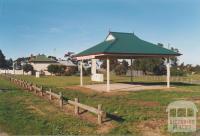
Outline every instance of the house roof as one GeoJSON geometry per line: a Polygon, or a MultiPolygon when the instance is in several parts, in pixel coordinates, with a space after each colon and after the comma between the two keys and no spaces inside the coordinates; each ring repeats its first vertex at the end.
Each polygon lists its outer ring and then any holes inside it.
{"type": "Polygon", "coordinates": [[[165,48],[149,42],[143,40],[136,36],[135,34],[131,33],[114,32],[110,32],[106,39],[102,42],[88,49],[83,51],[76,55],[78,57],[91,55],[102,54],[118,54],[141,55],[153,55],[157,56],[161,55],[166,56],[177,56],[181,55],[181,54],[165,48]]]}
{"type": "Polygon", "coordinates": [[[71,66],[77,66],[70,60],[59,60],[58,63],[62,65],[68,66],[71,67],[69,66],[73,67],[71,66]]]}
{"type": "Polygon", "coordinates": [[[30,58],[30,62],[45,62],[52,63],[56,62],[56,60],[49,58],[45,55],[37,55],[37,56],[30,58]]]}

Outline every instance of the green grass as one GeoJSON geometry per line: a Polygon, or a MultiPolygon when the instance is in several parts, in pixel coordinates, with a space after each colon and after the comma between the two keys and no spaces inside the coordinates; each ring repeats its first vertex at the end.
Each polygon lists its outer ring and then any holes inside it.
{"type": "Polygon", "coordinates": [[[50,135],[66,134],[70,135],[79,134],[96,134],[95,130],[96,126],[87,122],[71,116],[66,115],[57,108],[49,103],[49,102],[39,98],[30,93],[25,92],[13,86],[7,81],[0,79],[0,89],[8,90],[9,91],[0,92],[0,124],[1,130],[13,135],[50,135]]]}
{"type": "MultiPolygon", "coordinates": [[[[138,125],[144,122],[159,120],[163,120],[167,121],[167,117],[166,108],[169,103],[178,100],[191,100],[194,98],[200,98],[200,85],[191,85],[176,83],[174,83],[175,88],[168,90],[152,90],[137,92],[121,93],[117,95],[107,95],[103,93],[91,92],[93,93],[86,93],[78,91],[69,90],[63,89],[66,87],[72,85],[79,85],[79,77],[71,76],[73,77],[46,77],[36,78],[32,76],[18,76],[18,78],[21,78],[39,85],[43,85],[46,89],[50,87],[56,92],[62,91],[65,97],[69,99],[79,98],[81,102],[95,107],[99,104],[103,104],[103,110],[111,114],[110,115],[113,119],[112,123],[116,126],[107,134],[130,134],[141,135],[145,130],[137,128],[138,125]]],[[[36,132],[29,131],[28,126],[24,134],[28,134],[32,133],[37,134],[43,134],[42,128],[47,132],[49,132],[45,134],[54,134],[54,125],[58,125],[60,132],[66,134],[91,134],[96,132],[96,127],[92,125],[65,115],[61,113],[57,114],[57,109],[55,112],[51,113],[43,107],[50,106],[54,109],[53,107],[43,100],[31,95],[21,91],[16,90],[0,94],[0,106],[3,105],[4,109],[0,111],[8,112],[8,101],[10,106],[13,105],[11,110],[17,118],[8,120],[12,123],[5,127],[6,128],[16,130],[21,128],[17,128],[16,124],[20,124],[20,120],[16,120],[22,115],[20,114],[26,114],[22,121],[22,126],[26,124],[31,121],[33,125],[29,126],[34,128],[35,124],[39,124],[35,129],[36,132]],[[40,115],[34,114],[36,113],[31,113],[32,117],[28,117],[29,113],[26,113],[26,107],[32,104],[37,104],[38,108],[47,114],[45,118],[40,115]],[[71,123],[76,124],[73,128],[67,129],[71,123]],[[12,97],[13,100],[6,99],[6,97],[12,97]],[[46,126],[45,121],[51,124],[46,126]],[[82,128],[81,133],[76,132],[82,128]],[[17,108],[18,112],[14,112],[17,108]],[[25,104],[28,99],[27,105],[25,104]],[[70,123],[67,121],[71,120],[70,123]]],[[[130,78],[124,77],[120,77],[112,76],[112,82],[117,82],[121,81],[125,82],[130,81],[130,78]]],[[[163,134],[169,134],[167,131],[167,122],[164,122],[160,130],[163,134]]],[[[188,136],[188,133],[174,133],[173,136],[188,136]]],[[[90,77],[83,77],[86,84],[91,84],[90,77]]],[[[13,87],[8,82],[4,81],[5,86],[13,87]]],[[[15,134],[18,132],[7,130],[13,134],[15,134]]],[[[196,103],[197,107],[200,108],[200,104],[196,103]]],[[[0,88],[3,86],[1,81],[0,88]]],[[[1,121],[3,119],[0,119],[0,124],[2,124],[1,121]]],[[[144,81],[145,83],[150,82],[148,81],[144,81]]],[[[55,131],[57,132],[57,128],[55,131]]],[[[6,129],[3,130],[7,131],[6,129]]]]}

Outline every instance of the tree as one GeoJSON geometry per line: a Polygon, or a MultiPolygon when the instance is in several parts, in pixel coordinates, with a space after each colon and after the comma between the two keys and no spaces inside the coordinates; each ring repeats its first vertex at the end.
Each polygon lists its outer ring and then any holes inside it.
{"type": "Polygon", "coordinates": [[[64,56],[65,59],[66,57],[66,59],[71,61],[75,64],[78,64],[78,62],[76,58],[75,56],[74,58],[75,54],[74,52],[69,52],[71,51],[67,52],[64,56]]]}
{"type": "Polygon", "coordinates": [[[199,74],[200,72],[200,65],[196,65],[193,69],[194,72],[199,74]]]}
{"type": "Polygon", "coordinates": [[[125,75],[127,71],[127,68],[122,64],[120,64],[116,66],[115,71],[116,75],[125,75]]]}
{"type": "MultiPolygon", "coordinates": [[[[178,66],[178,61],[179,61],[177,57],[172,57],[174,58],[170,58],[172,67],[175,66],[175,67],[178,66]]],[[[171,50],[175,52],[179,53],[179,50],[176,48],[171,47],[171,50]]]]}
{"type": "MultiPolygon", "coordinates": [[[[155,73],[153,72],[157,70],[154,69],[162,67],[164,64],[165,60],[161,58],[145,58],[143,59],[135,59],[134,63],[133,61],[133,66],[135,70],[141,70],[145,73],[147,74],[147,72],[155,73]]],[[[163,73],[163,72],[164,71],[160,72],[163,73]]]]}
{"type": "MultiPolygon", "coordinates": [[[[134,69],[137,70],[141,70],[146,74],[148,73],[146,72],[154,73],[152,74],[162,75],[166,74],[166,72],[165,59],[163,58],[146,58],[142,59],[136,59],[133,64],[134,69]]],[[[178,58],[176,57],[172,57],[174,58],[170,58],[172,65],[172,67],[177,67],[178,65],[178,58]]],[[[178,53],[180,51],[177,49],[172,47],[171,50],[178,53]]],[[[157,43],[159,44],[156,46],[163,47],[165,46],[161,43],[157,43]]]]}
{"type": "MultiPolygon", "coordinates": [[[[115,69],[115,68],[119,63],[117,59],[111,59],[110,62],[110,69],[111,71],[115,69]]],[[[103,63],[101,64],[101,68],[106,69],[107,67],[107,60],[103,60],[103,63]]]]}
{"type": "Polygon", "coordinates": [[[26,64],[24,65],[23,66],[23,71],[27,73],[31,71],[32,73],[33,69],[33,66],[30,64],[26,64]]]}
{"type": "Polygon", "coordinates": [[[11,69],[13,66],[13,60],[11,58],[8,60],[6,60],[6,68],[11,69]]]}
{"type": "Polygon", "coordinates": [[[59,60],[54,56],[48,56],[48,58],[49,58],[56,61],[59,60]]]}
{"type": "Polygon", "coordinates": [[[58,69],[57,74],[61,75],[65,73],[66,66],[62,65],[58,65],[58,67],[57,71],[58,69]]]}
{"type": "Polygon", "coordinates": [[[56,74],[58,70],[58,65],[54,65],[52,64],[47,67],[49,73],[50,72],[52,74],[56,74]]]}
{"type": "Polygon", "coordinates": [[[153,69],[153,73],[157,75],[166,75],[167,72],[166,67],[164,64],[159,64],[161,65],[156,65],[153,69]]]}
{"type": "Polygon", "coordinates": [[[124,61],[123,59],[122,64],[126,69],[127,71],[129,67],[129,66],[128,62],[125,60],[124,61]]]}
{"type": "Polygon", "coordinates": [[[49,73],[50,72],[52,74],[57,74],[61,75],[65,73],[66,66],[62,65],[54,65],[52,64],[47,67],[49,73]]]}
{"type": "MultiPolygon", "coordinates": [[[[15,62],[17,62],[15,64],[15,68],[19,69],[23,69],[23,66],[21,65],[28,63],[30,59],[30,57],[21,57],[23,58],[17,58],[15,62]]],[[[35,57],[33,55],[31,57],[35,57]]]]}
{"type": "Polygon", "coordinates": [[[70,76],[74,74],[76,74],[77,70],[78,72],[78,67],[77,66],[75,67],[68,67],[64,74],[66,76],[70,76]]]}
{"type": "Polygon", "coordinates": [[[0,49],[0,68],[4,68],[2,69],[6,68],[6,62],[5,57],[2,51],[0,49]]]}

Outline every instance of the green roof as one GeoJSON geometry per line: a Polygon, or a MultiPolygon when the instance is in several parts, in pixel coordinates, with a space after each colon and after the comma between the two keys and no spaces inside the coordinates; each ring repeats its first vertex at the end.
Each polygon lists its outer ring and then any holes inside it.
{"type": "Polygon", "coordinates": [[[152,43],[142,40],[132,33],[111,32],[110,32],[108,36],[111,35],[115,38],[112,40],[106,40],[88,49],[83,51],[76,55],[77,57],[80,56],[85,56],[99,54],[122,54],[141,55],[162,55],[177,56],[182,55],[178,53],[168,49],[162,47],[152,43]]]}
{"type": "Polygon", "coordinates": [[[49,58],[45,55],[38,55],[36,56],[31,58],[30,61],[31,62],[56,62],[56,60],[49,58]]]}

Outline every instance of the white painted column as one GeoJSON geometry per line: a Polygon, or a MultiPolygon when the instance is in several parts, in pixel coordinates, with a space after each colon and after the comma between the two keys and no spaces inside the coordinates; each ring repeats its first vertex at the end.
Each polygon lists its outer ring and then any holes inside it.
{"type": "Polygon", "coordinates": [[[92,59],[92,63],[91,72],[92,76],[94,74],[96,74],[96,66],[97,68],[96,63],[96,59],[92,59]]]}
{"type": "Polygon", "coordinates": [[[81,59],[80,64],[80,86],[83,86],[83,61],[81,59]]]}
{"type": "Polygon", "coordinates": [[[167,58],[167,64],[166,62],[167,72],[167,88],[170,88],[170,60],[171,59],[167,58]]]}
{"type": "Polygon", "coordinates": [[[110,90],[110,61],[108,57],[107,59],[107,92],[111,91],[110,90]]]}
{"type": "Polygon", "coordinates": [[[13,73],[15,76],[15,63],[13,61],[13,73]]]}
{"type": "Polygon", "coordinates": [[[131,72],[131,82],[133,82],[133,59],[131,59],[131,70],[130,68],[131,72]]]}

